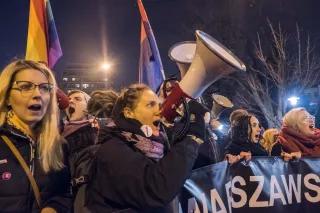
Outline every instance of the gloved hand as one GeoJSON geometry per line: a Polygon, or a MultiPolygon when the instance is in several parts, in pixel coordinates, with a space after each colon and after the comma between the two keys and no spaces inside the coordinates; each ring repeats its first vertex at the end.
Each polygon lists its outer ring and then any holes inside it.
{"type": "Polygon", "coordinates": [[[210,112],[210,110],[203,105],[194,100],[192,100],[188,102],[188,103],[190,115],[190,125],[187,135],[193,135],[203,140],[205,139],[206,126],[205,123],[204,118],[205,114],[210,112]]]}

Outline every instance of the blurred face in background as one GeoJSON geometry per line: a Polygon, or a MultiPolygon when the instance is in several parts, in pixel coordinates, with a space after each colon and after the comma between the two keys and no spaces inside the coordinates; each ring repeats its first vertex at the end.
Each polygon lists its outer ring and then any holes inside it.
{"type": "Polygon", "coordinates": [[[315,120],[314,116],[310,115],[307,111],[303,110],[299,111],[297,119],[297,128],[300,133],[306,136],[310,136],[314,135],[315,125],[315,120]]]}
{"type": "Polygon", "coordinates": [[[69,95],[69,105],[67,109],[66,108],[66,113],[68,117],[69,121],[80,121],[86,119],[87,119],[87,107],[88,99],[84,93],[80,92],[76,92],[69,95]]]}
{"type": "Polygon", "coordinates": [[[259,142],[261,135],[261,128],[259,122],[259,120],[254,116],[253,115],[250,119],[250,127],[248,129],[248,134],[252,142],[257,143],[259,142]],[[250,131],[251,128],[251,133],[250,131]]]}

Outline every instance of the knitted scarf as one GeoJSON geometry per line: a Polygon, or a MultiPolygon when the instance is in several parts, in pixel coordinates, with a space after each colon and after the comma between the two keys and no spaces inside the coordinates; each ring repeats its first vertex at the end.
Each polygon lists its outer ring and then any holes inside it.
{"type": "Polygon", "coordinates": [[[87,125],[91,125],[91,122],[88,120],[83,120],[81,121],[75,121],[67,122],[64,127],[63,130],[64,131],[60,134],[64,137],[66,137],[73,133],[82,127],[87,125]]]}
{"type": "Polygon", "coordinates": [[[312,136],[305,136],[293,129],[288,127],[283,127],[278,137],[278,141],[282,146],[283,151],[290,153],[292,152],[296,152],[300,151],[301,152],[303,156],[307,156],[320,157],[320,130],[316,130],[314,135],[312,136]]]}
{"type": "Polygon", "coordinates": [[[157,161],[164,156],[164,147],[163,140],[164,142],[164,137],[160,131],[160,136],[154,136],[149,137],[145,136],[142,130],[140,129],[141,125],[140,123],[133,119],[122,119],[121,121],[119,120],[116,122],[108,122],[106,126],[103,129],[101,133],[102,138],[105,138],[104,134],[110,134],[119,137],[123,140],[130,146],[134,147],[146,156],[152,159],[157,161]]]}
{"type": "MultiPolygon", "coordinates": [[[[6,123],[11,126],[23,133],[31,142],[35,143],[37,139],[38,138],[33,138],[37,135],[32,136],[31,132],[30,132],[26,129],[18,118],[16,114],[11,110],[7,113],[6,118],[6,123]]],[[[39,126],[35,127],[34,131],[37,132],[38,128],[38,127],[39,126]]]]}
{"type": "Polygon", "coordinates": [[[144,155],[154,160],[159,160],[163,157],[164,153],[164,146],[163,144],[150,139],[137,134],[134,134],[130,132],[126,132],[125,131],[121,132],[121,134],[125,139],[128,143],[132,143],[134,147],[141,151],[144,155]]]}

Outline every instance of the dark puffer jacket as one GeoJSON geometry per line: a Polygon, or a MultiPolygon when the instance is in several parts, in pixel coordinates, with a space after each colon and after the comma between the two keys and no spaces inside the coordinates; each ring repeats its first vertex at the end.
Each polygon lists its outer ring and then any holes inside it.
{"type": "Polygon", "coordinates": [[[231,142],[226,148],[226,152],[225,154],[239,155],[241,151],[246,152],[251,152],[252,156],[268,156],[268,152],[264,149],[262,145],[259,143],[250,142],[249,140],[245,141],[237,140],[233,140],[235,141],[231,141],[231,142]]]}
{"type": "MultiPolygon", "coordinates": [[[[66,138],[69,153],[68,158],[72,182],[74,184],[75,180],[82,176],[87,174],[87,165],[82,162],[86,162],[86,158],[88,157],[86,153],[88,148],[89,147],[95,144],[98,130],[94,127],[92,127],[90,120],[84,120],[86,121],[70,123],[66,125],[63,132],[62,131],[62,136],[66,138]]],[[[76,194],[77,187],[74,187],[74,193],[76,194]]]]}
{"type": "MultiPolygon", "coordinates": [[[[24,134],[10,126],[6,125],[0,128],[0,134],[5,135],[10,139],[17,148],[30,168],[39,188],[41,196],[42,207],[50,207],[61,213],[69,212],[71,208],[70,177],[67,167],[59,171],[45,174],[40,165],[40,161],[37,157],[32,160],[32,152],[36,150],[36,147],[24,134]]],[[[5,213],[17,213],[21,212],[25,213],[32,212],[40,212],[40,210],[37,206],[32,188],[26,175],[16,158],[1,138],[0,139],[0,212],[5,213]]]]}
{"type": "Polygon", "coordinates": [[[191,171],[198,152],[199,145],[194,140],[187,136],[183,140],[171,147],[171,148],[161,160],[155,161],[147,157],[124,139],[118,136],[121,130],[129,131],[135,134],[143,135],[135,125],[121,123],[122,129],[113,129],[105,128],[101,130],[99,138],[100,148],[96,154],[92,172],[92,179],[87,186],[86,205],[92,212],[113,212],[117,211],[126,212],[164,212],[168,203],[177,195],[191,171]]]}

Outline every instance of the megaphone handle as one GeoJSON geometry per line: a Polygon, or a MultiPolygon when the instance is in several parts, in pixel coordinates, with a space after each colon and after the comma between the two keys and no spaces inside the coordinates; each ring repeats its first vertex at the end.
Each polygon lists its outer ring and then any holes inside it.
{"type": "Polygon", "coordinates": [[[189,107],[186,100],[183,100],[182,103],[185,111],[184,116],[186,120],[185,121],[182,128],[175,134],[173,134],[173,141],[179,141],[183,139],[186,135],[189,129],[190,125],[191,118],[190,114],[189,107]]]}
{"type": "Polygon", "coordinates": [[[177,78],[175,77],[170,77],[164,80],[162,85],[161,85],[159,89],[160,91],[161,89],[160,94],[162,93],[164,98],[167,98],[168,94],[170,94],[170,93],[172,89],[172,85],[173,85],[175,84],[171,82],[177,82],[177,78]]]}
{"type": "Polygon", "coordinates": [[[183,98],[188,98],[193,99],[185,93],[180,87],[178,83],[174,83],[173,87],[171,92],[164,102],[162,106],[162,110],[161,114],[168,122],[172,123],[174,119],[177,115],[176,109],[178,108],[183,101],[183,98]]]}

